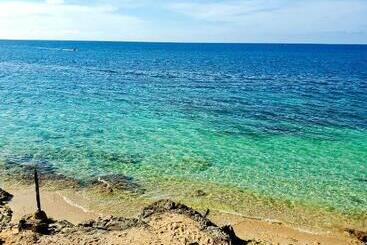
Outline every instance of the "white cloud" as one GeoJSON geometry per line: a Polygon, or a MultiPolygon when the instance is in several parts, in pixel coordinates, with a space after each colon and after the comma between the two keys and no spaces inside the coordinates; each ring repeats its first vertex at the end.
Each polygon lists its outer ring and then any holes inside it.
{"type": "Polygon", "coordinates": [[[199,0],[93,0],[89,1],[75,0],[0,0],[0,38],[19,39],[62,39],[85,40],[126,40],[159,41],[232,42],[318,42],[353,43],[367,43],[367,0],[301,0],[297,1],[289,0],[199,0]]]}
{"type": "Polygon", "coordinates": [[[186,2],[172,3],[169,7],[171,10],[195,20],[199,23],[206,23],[207,27],[213,27],[217,33],[217,36],[221,35],[224,40],[245,40],[249,42],[341,42],[349,43],[360,42],[358,39],[367,41],[367,19],[366,15],[367,11],[367,5],[366,1],[360,0],[323,0],[293,1],[279,0],[275,1],[255,0],[248,1],[242,0],[230,0],[210,3],[196,2],[186,2]]]}
{"type": "Polygon", "coordinates": [[[183,2],[173,3],[169,6],[171,10],[178,12],[197,19],[209,21],[222,22],[233,21],[237,21],[245,15],[269,11],[275,9],[279,7],[279,1],[272,1],[272,2],[261,0],[257,0],[255,1],[233,1],[217,2],[209,3],[187,2],[183,2]]]}
{"type": "Polygon", "coordinates": [[[21,39],[72,39],[76,40],[81,39],[107,39],[111,40],[132,39],[138,38],[139,31],[136,31],[143,25],[143,21],[135,17],[125,15],[117,14],[115,7],[108,5],[96,5],[90,6],[86,5],[68,4],[58,0],[49,0],[44,2],[14,1],[10,1],[0,2],[0,38],[21,39]]]}
{"type": "Polygon", "coordinates": [[[46,0],[46,3],[49,4],[53,5],[60,4],[64,4],[64,0],[46,0]]]}

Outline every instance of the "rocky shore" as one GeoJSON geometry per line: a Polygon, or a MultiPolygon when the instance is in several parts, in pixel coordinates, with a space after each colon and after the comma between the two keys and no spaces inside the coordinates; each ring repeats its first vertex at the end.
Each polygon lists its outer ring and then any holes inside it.
{"type": "Polygon", "coordinates": [[[276,244],[367,244],[367,233],[355,230],[346,230],[345,234],[349,236],[348,240],[327,239],[320,237],[313,241],[312,235],[289,230],[285,232],[289,237],[285,239],[281,239],[276,242],[264,238],[274,236],[280,238],[286,229],[279,224],[263,226],[262,223],[253,221],[245,223],[247,235],[241,234],[241,238],[251,236],[251,229],[264,229],[252,239],[242,239],[237,236],[232,226],[228,225],[218,226],[207,218],[208,211],[201,213],[182,204],[167,200],[160,200],[145,207],[139,214],[132,218],[119,217],[113,216],[93,219],[74,224],[66,220],[56,220],[49,217],[43,211],[24,216],[17,222],[13,221],[13,212],[8,205],[14,195],[0,189],[0,244],[64,244],[68,245],[75,244],[111,244],[188,244],[192,245],[207,244],[276,244]]]}
{"type": "Polygon", "coordinates": [[[0,189],[0,232],[0,244],[193,244],[250,244],[255,242],[242,240],[236,236],[231,226],[227,226],[219,227],[212,222],[203,215],[196,211],[182,204],[179,204],[169,200],[162,200],[154,203],[144,208],[138,216],[133,218],[113,217],[113,216],[86,221],[79,224],[75,225],[65,220],[54,220],[48,217],[44,214],[37,213],[23,217],[18,223],[11,223],[12,212],[7,204],[13,196],[9,193],[0,189]]]}

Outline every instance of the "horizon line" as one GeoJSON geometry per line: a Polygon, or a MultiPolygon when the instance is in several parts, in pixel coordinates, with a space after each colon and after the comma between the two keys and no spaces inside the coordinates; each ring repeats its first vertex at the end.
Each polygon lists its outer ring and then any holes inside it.
{"type": "Polygon", "coordinates": [[[123,43],[150,43],[173,44],[241,44],[267,44],[272,45],[270,44],[287,45],[345,45],[366,46],[367,42],[365,43],[325,43],[319,42],[321,43],[313,42],[219,42],[215,41],[211,42],[189,41],[152,41],[130,40],[132,41],[124,40],[94,40],[60,39],[18,39],[4,38],[0,38],[0,41],[38,41],[61,42],[100,42],[123,43]]]}

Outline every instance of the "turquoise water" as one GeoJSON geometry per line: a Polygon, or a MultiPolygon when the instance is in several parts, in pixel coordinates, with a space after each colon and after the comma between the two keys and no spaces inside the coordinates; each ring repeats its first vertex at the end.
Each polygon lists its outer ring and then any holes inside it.
{"type": "Polygon", "coordinates": [[[331,208],[345,212],[367,212],[367,46],[300,45],[190,44],[80,42],[0,41],[0,162],[12,161],[20,164],[47,162],[58,172],[85,180],[94,176],[118,173],[129,176],[142,185],[146,182],[156,183],[158,189],[162,179],[176,179],[182,181],[207,183],[246,190],[271,197],[331,208]]]}

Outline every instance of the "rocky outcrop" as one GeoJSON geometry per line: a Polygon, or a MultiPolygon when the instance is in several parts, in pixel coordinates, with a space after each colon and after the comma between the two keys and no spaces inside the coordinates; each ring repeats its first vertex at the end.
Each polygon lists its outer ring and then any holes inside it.
{"type": "Polygon", "coordinates": [[[13,212],[12,211],[8,206],[0,206],[0,231],[8,227],[9,227],[12,217],[13,212]]]}
{"type": "Polygon", "coordinates": [[[23,231],[28,230],[32,231],[36,233],[45,234],[49,234],[49,225],[54,222],[50,218],[49,220],[45,212],[41,211],[35,213],[34,214],[25,216],[19,221],[18,226],[19,231],[23,231]]]}
{"type": "MultiPolygon", "coordinates": [[[[75,225],[67,221],[59,221],[48,218],[45,212],[41,211],[23,217],[19,222],[17,226],[11,223],[12,211],[6,204],[13,196],[0,188],[0,235],[18,228],[19,234],[13,234],[8,236],[9,239],[17,244],[26,244],[33,243],[48,244],[53,242],[65,241],[65,244],[73,244],[81,242],[99,241],[92,244],[105,244],[101,236],[103,236],[112,241],[116,236],[122,241],[112,244],[125,244],[126,237],[135,237],[144,236],[147,242],[154,241],[154,244],[217,244],[221,245],[242,244],[248,244],[236,236],[231,226],[219,227],[212,222],[199,212],[182,204],[167,200],[158,201],[144,208],[140,214],[135,218],[113,217],[113,216],[91,220],[75,225]]],[[[116,185],[125,188],[126,186],[120,182],[121,180],[120,176],[114,176],[108,179],[112,185],[116,185]]]]}
{"type": "Polygon", "coordinates": [[[348,233],[356,238],[364,244],[367,244],[367,232],[355,230],[356,229],[347,229],[344,231],[348,232],[348,233]]]}
{"type": "MultiPolygon", "coordinates": [[[[96,236],[112,234],[121,234],[120,237],[125,235],[134,230],[145,234],[158,241],[160,236],[166,236],[166,239],[172,239],[173,244],[182,244],[200,244],[246,244],[248,243],[238,238],[230,226],[219,227],[212,222],[203,215],[196,211],[182,204],[167,200],[161,200],[150,205],[143,209],[141,213],[135,218],[113,217],[113,216],[91,220],[75,225],[67,221],[58,221],[48,218],[43,211],[23,217],[18,223],[19,237],[14,239],[19,239],[23,241],[28,241],[29,232],[32,232],[33,238],[37,237],[37,241],[48,240],[68,239],[68,237],[74,239],[79,236],[83,237],[88,240],[96,236]]],[[[4,198],[8,196],[5,192],[4,198]]],[[[10,219],[6,221],[10,224],[10,219]]],[[[95,243],[99,245],[104,243],[95,243]]]]}
{"type": "Polygon", "coordinates": [[[9,193],[0,188],[0,231],[3,229],[7,228],[10,224],[12,217],[12,211],[7,205],[7,203],[11,200],[13,196],[9,193]]]}
{"type": "Polygon", "coordinates": [[[213,240],[213,244],[247,244],[247,242],[242,240],[236,236],[234,231],[232,227],[228,225],[223,227],[219,227],[212,222],[204,215],[185,205],[168,200],[160,200],[144,208],[142,212],[139,217],[139,220],[148,223],[151,216],[160,214],[164,214],[171,213],[176,214],[183,215],[194,221],[199,225],[201,230],[209,235],[213,240]]]}
{"type": "Polygon", "coordinates": [[[4,205],[3,204],[8,202],[12,199],[13,195],[7,192],[0,188],[0,205],[4,205]]]}

